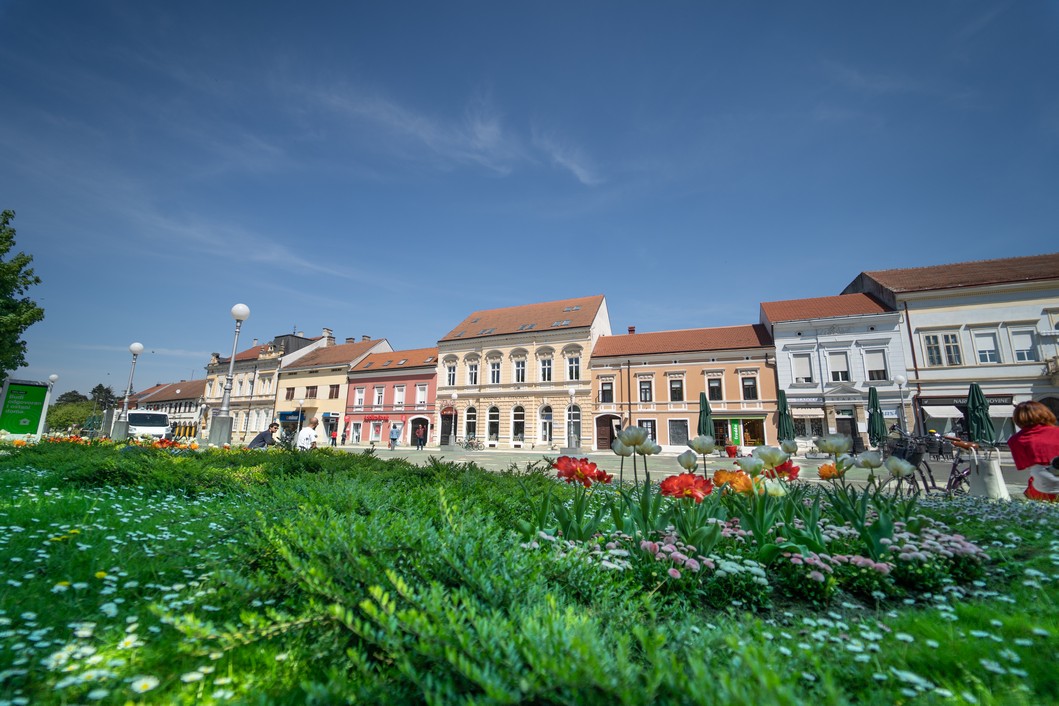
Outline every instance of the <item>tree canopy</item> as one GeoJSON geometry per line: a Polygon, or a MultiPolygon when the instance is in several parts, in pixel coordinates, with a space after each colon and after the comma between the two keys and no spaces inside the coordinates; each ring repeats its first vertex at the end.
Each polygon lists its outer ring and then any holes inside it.
{"type": "Polygon", "coordinates": [[[29,287],[41,284],[30,265],[32,257],[22,252],[6,257],[14,249],[16,231],[10,224],[16,214],[10,210],[5,210],[0,213],[0,382],[6,377],[7,373],[25,365],[26,344],[22,339],[22,335],[29,326],[43,319],[45,311],[29,298],[24,296],[29,287]]]}
{"type": "Polygon", "coordinates": [[[55,399],[54,404],[58,405],[75,403],[80,402],[90,402],[90,398],[75,390],[71,390],[60,395],[55,399]]]}
{"type": "Polygon", "coordinates": [[[82,427],[93,412],[93,403],[86,400],[77,402],[53,405],[49,407],[46,418],[47,424],[50,430],[59,432],[64,431],[72,427],[76,429],[82,427]]]}
{"type": "Polygon", "coordinates": [[[90,390],[91,399],[97,406],[101,410],[109,409],[115,406],[117,398],[113,390],[110,386],[104,386],[101,382],[90,390]]]}

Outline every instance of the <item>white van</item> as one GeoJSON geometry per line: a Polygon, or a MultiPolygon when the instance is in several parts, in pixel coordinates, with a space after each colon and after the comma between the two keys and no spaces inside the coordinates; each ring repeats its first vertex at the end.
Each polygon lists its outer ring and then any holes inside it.
{"type": "Polygon", "coordinates": [[[158,439],[172,437],[168,414],[164,412],[154,411],[131,410],[127,412],[128,430],[128,437],[137,438],[147,434],[158,439]]]}

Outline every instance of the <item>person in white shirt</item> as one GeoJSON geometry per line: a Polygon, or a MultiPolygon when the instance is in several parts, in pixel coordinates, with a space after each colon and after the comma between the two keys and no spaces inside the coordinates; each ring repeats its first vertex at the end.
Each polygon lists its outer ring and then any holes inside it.
{"type": "Polygon", "coordinates": [[[308,450],[317,448],[317,436],[316,429],[319,423],[318,418],[312,417],[308,422],[308,426],[302,428],[297,437],[296,445],[299,450],[308,450]]]}

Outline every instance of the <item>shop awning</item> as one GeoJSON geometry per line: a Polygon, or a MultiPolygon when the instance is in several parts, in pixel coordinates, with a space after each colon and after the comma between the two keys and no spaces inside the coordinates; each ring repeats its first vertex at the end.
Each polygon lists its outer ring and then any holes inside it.
{"type": "Polygon", "coordinates": [[[302,412],[300,417],[300,412],[294,411],[292,412],[279,412],[279,418],[280,422],[295,422],[305,419],[302,412]]]}
{"type": "Polygon", "coordinates": [[[954,406],[948,405],[929,405],[923,404],[922,409],[925,416],[935,419],[954,419],[963,417],[963,412],[954,406]]]}
{"type": "Polygon", "coordinates": [[[804,408],[792,407],[791,410],[792,416],[798,418],[820,418],[824,417],[824,413],[823,409],[818,407],[814,408],[804,408]]]}
{"type": "Polygon", "coordinates": [[[989,410],[989,414],[990,418],[1001,419],[1010,419],[1013,415],[1014,409],[1014,405],[1001,405],[990,405],[989,410]]]}

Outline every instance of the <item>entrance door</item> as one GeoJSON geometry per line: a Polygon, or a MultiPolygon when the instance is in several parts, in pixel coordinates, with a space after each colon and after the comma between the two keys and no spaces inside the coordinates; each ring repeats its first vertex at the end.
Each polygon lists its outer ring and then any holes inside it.
{"type": "Polygon", "coordinates": [[[836,428],[838,433],[852,437],[854,436],[853,420],[848,418],[836,418],[836,428]]]}
{"type": "Polygon", "coordinates": [[[456,424],[456,414],[453,410],[447,413],[443,411],[441,418],[441,433],[439,441],[440,444],[451,444],[454,440],[452,437],[456,424]]]}
{"type": "Polygon", "coordinates": [[[596,419],[595,426],[597,445],[597,450],[609,450],[611,447],[615,438],[614,431],[615,425],[621,420],[616,416],[603,416],[596,419]]]}

